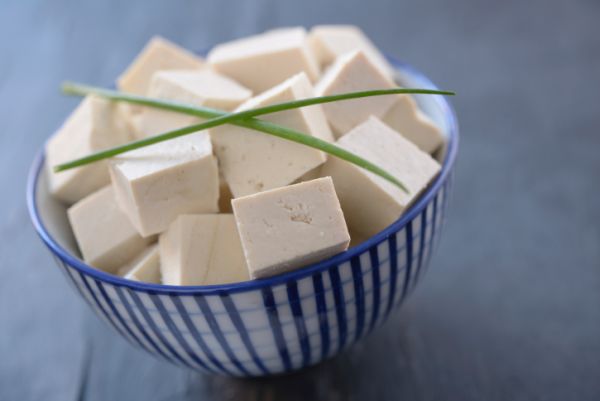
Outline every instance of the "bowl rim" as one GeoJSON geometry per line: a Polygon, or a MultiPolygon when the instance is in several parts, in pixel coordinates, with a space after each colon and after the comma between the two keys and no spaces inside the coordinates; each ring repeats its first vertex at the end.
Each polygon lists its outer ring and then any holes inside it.
{"type": "MultiPolygon", "coordinates": [[[[439,174],[419,198],[400,218],[380,232],[361,243],[328,259],[288,272],[271,277],[234,283],[199,286],[180,286],[137,282],[104,272],[89,265],[82,261],[60,245],[47,230],[39,212],[37,201],[38,180],[45,163],[45,145],[36,155],[29,172],[26,191],[27,207],[36,232],[49,249],[65,263],[82,273],[91,276],[97,280],[121,287],[126,287],[136,291],[154,294],[175,295],[215,295],[250,291],[282,284],[291,280],[299,280],[342,264],[361,254],[384,241],[392,235],[400,231],[424,209],[446,181],[452,169],[458,151],[459,133],[458,123],[453,107],[447,99],[439,94],[429,96],[440,106],[448,128],[448,148],[439,174]]],[[[415,68],[392,57],[388,57],[394,68],[407,73],[421,88],[439,89],[429,78],[415,68]]]]}

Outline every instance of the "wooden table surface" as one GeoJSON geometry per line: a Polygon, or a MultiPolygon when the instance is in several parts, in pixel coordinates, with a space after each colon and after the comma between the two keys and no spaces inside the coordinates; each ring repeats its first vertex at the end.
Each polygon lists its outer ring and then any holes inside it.
{"type": "Polygon", "coordinates": [[[70,1],[0,0],[0,260],[0,400],[322,400],[597,400],[600,396],[600,25],[599,0],[407,1],[308,0],[298,1],[70,1]],[[345,353],[314,368],[284,377],[256,380],[238,380],[194,374],[163,363],[130,346],[96,318],[70,288],[31,228],[24,199],[26,173],[33,156],[77,101],[61,96],[57,87],[64,78],[107,86],[153,33],[163,35],[190,48],[201,49],[222,41],[282,25],[309,25],[326,22],[359,24],[383,50],[420,68],[444,88],[460,93],[454,100],[461,124],[462,137],[450,220],[428,275],[405,306],[384,326],[345,353]]]}

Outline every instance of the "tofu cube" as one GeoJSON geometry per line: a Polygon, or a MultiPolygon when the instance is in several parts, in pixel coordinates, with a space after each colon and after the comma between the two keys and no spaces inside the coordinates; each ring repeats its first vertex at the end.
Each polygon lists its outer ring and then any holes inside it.
{"type": "Polygon", "coordinates": [[[416,145],[425,152],[431,154],[437,150],[445,141],[440,129],[432,122],[430,118],[421,111],[413,98],[408,95],[399,95],[396,102],[383,117],[382,121],[401,134],[416,145]]]}
{"type": "Polygon", "coordinates": [[[330,176],[276,189],[236,199],[231,202],[251,277],[256,278],[266,277],[289,271],[327,258],[347,249],[350,239],[343,213],[330,176]]]}
{"type": "MultiPolygon", "coordinates": [[[[340,56],[323,76],[316,86],[315,91],[317,96],[333,95],[348,92],[378,89],[388,89],[396,87],[392,80],[380,72],[376,65],[369,59],[363,51],[355,51],[340,56]]],[[[371,114],[381,118],[392,106],[397,98],[393,96],[378,96],[361,99],[348,100],[323,104],[324,111],[337,137],[342,136],[357,125],[364,122],[371,114]]]]}
{"type": "Polygon", "coordinates": [[[179,215],[185,213],[212,213],[218,210],[219,183],[216,159],[213,155],[209,134],[200,132],[134,150],[115,157],[110,164],[110,173],[118,204],[127,215],[138,232],[144,237],[159,233],[167,229],[170,223],[179,215]]]}
{"type": "Polygon", "coordinates": [[[161,270],[164,284],[173,285],[205,285],[222,284],[249,280],[249,276],[234,219],[232,214],[206,214],[204,215],[181,215],[170,225],[169,229],[160,236],[159,241],[161,260],[161,270]]]}
{"type": "Polygon", "coordinates": [[[319,73],[318,65],[309,49],[306,39],[306,29],[299,27],[272,30],[258,35],[236,40],[216,46],[208,53],[208,61],[217,71],[229,76],[257,93],[264,91],[280,83],[294,74],[305,72],[312,81],[317,80],[319,73]]]}
{"type": "MultiPolygon", "coordinates": [[[[208,69],[194,71],[185,70],[160,71],[154,74],[148,92],[148,96],[155,98],[173,100],[199,106],[204,106],[228,111],[234,109],[251,97],[252,92],[231,79],[208,69]]],[[[200,119],[196,117],[173,112],[150,108],[145,108],[141,112],[139,124],[142,137],[148,137],[194,124],[200,123],[200,119]]]]}
{"type": "Polygon", "coordinates": [[[385,57],[362,31],[358,27],[350,25],[319,25],[312,28],[308,36],[308,42],[312,51],[323,69],[330,64],[338,57],[346,53],[357,50],[362,50],[372,61],[377,67],[381,73],[389,77],[393,76],[393,69],[385,57]]]}
{"type": "Polygon", "coordinates": [[[49,189],[54,197],[69,205],[74,203],[110,183],[106,160],[76,168],[56,173],[52,169],[57,165],[82,157],[101,150],[126,143],[132,139],[132,135],[123,118],[123,111],[118,103],[109,101],[95,97],[86,97],[72,113],[57,132],[48,142],[46,148],[46,155],[47,173],[49,177],[49,189]]]}
{"type": "Polygon", "coordinates": [[[145,249],[136,257],[131,261],[119,269],[118,274],[123,277],[130,280],[156,284],[161,284],[160,267],[160,256],[158,246],[156,243],[145,249]]]}
{"type": "MultiPolygon", "coordinates": [[[[305,146],[249,129],[227,125],[210,130],[221,170],[234,197],[239,197],[290,184],[307,172],[324,163],[326,157],[323,152],[305,146]]],[[[312,106],[307,108],[295,109],[262,116],[264,120],[283,125],[292,129],[327,140],[333,140],[331,132],[320,106],[312,106]]],[[[292,77],[280,84],[243,104],[237,110],[245,110],[271,104],[311,97],[313,88],[305,74],[301,73],[292,77]]]]}
{"type": "Polygon", "coordinates": [[[324,164],[322,173],[332,177],[350,229],[366,238],[378,233],[399,218],[402,213],[419,195],[440,170],[439,164],[428,154],[422,151],[418,147],[375,117],[371,117],[337,141],[337,145],[366,159],[387,171],[402,182],[409,189],[409,195],[390,182],[374,174],[352,164],[333,157],[324,164]]]}
{"type": "Polygon", "coordinates": [[[68,217],[84,261],[89,264],[108,273],[116,273],[119,268],[132,259],[151,242],[153,238],[142,238],[137,232],[125,214],[121,211],[116,202],[112,186],[107,186],[81,200],[68,209],[68,217]]]}
{"type": "Polygon", "coordinates": [[[198,69],[204,65],[203,59],[197,56],[183,48],[159,36],[155,36],[147,43],[141,52],[117,80],[117,86],[119,90],[139,95],[146,95],[150,84],[151,79],[154,73],[161,70],[186,69],[198,69]]]}

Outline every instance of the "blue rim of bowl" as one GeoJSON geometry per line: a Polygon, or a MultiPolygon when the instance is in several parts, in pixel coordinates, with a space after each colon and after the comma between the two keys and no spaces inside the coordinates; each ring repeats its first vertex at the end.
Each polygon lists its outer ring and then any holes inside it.
{"type": "MultiPolygon", "coordinates": [[[[43,168],[45,159],[43,148],[37,154],[29,172],[26,193],[28,210],[35,229],[40,237],[50,250],[64,262],[83,273],[96,279],[116,286],[125,287],[138,291],[156,294],[172,295],[176,294],[197,295],[214,295],[250,291],[282,284],[292,280],[298,280],[326,270],[334,266],[340,265],[363,253],[403,229],[403,227],[423,210],[440,189],[447,179],[452,169],[458,149],[459,132],[455,112],[447,99],[439,95],[430,95],[433,99],[442,109],[448,129],[448,149],[440,173],[420,197],[400,218],[385,229],[356,246],[349,249],[326,260],[289,272],[263,279],[257,279],[243,282],[217,285],[197,286],[178,286],[137,282],[129,280],[101,271],[86,264],[61,246],[47,230],[40,216],[37,203],[38,178],[43,168]]],[[[409,74],[414,81],[422,88],[439,89],[432,81],[414,67],[398,61],[393,58],[388,58],[394,67],[409,74]]]]}

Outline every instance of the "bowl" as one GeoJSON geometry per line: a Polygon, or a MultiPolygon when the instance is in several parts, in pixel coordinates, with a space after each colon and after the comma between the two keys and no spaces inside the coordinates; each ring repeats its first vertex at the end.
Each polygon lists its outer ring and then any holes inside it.
{"type": "MultiPolygon", "coordinates": [[[[445,98],[436,96],[415,96],[421,107],[441,128],[448,142],[437,156],[442,163],[442,171],[418,199],[398,220],[381,232],[344,252],[321,262],[287,273],[266,279],[223,285],[181,287],[134,282],[102,272],[82,262],[77,256],[76,246],[67,222],[65,207],[48,195],[43,149],[32,164],[27,186],[27,202],[33,225],[67,279],[101,319],[105,321],[132,344],[172,363],[196,370],[232,376],[253,377],[285,373],[315,364],[338,353],[380,326],[414,289],[427,269],[434,250],[439,241],[446,213],[451,185],[452,170],[458,146],[458,130],[454,112],[445,98]]],[[[398,83],[407,87],[437,88],[431,81],[412,67],[390,59],[396,70],[398,83]]]]}

